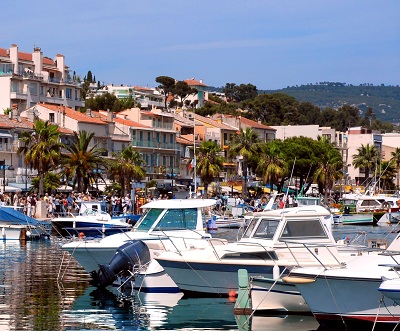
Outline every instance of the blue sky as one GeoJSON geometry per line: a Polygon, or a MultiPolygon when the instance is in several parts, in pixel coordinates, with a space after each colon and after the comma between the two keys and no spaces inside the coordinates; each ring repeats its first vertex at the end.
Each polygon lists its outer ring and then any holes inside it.
{"type": "Polygon", "coordinates": [[[90,69],[98,81],[106,83],[137,85],[154,87],[156,76],[165,75],[180,80],[191,78],[202,79],[206,85],[220,87],[227,83],[252,84],[261,89],[277,89],[289,86],[326,81],[344,82],[354,84],[366,83],[396,85],[400,84],[400,0],[337,0],[333,1],[315,0],[245,0],[211,0],[193,1],[187,0],[143,1],[121,0],[113,1],[73,0],[65,1],[49,0],[30,1],[14,0],[8,2],[0,23],[0,47],[7,48],[14,43],[18,45],[20,51],[32,52],[34,46],[41,47],[44,55],[52,58],[59,53],[65,55],[67,65],[83,78],[90,69]]]}

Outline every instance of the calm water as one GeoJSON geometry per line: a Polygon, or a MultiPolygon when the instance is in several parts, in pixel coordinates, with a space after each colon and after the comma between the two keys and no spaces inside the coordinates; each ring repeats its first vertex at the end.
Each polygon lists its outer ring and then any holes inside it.
{"type": "MultiPolygon", "coordinates": [[[[104,290],[100,291],[90,286],[84,271],[71,260],[67,269],[62,268],[63,280],[57,281],[63,256],[58,239],[53,238],[47,241],[17,242],[0,242],[0,330],[49,330],[53,331],[64,330],[215,330],[318,330],[318,324],[313,317],[303,316],[255,317],[249,322],[244,316],[236,319],[232,312],[234,303],[225,298],[181,298],[181,294],[151,295],[142,295],[131,298],[121,298],[118,294],[104,290]]],[[[389,227],[360,227],[342,226],[334,229],[336,240],[346,236],[351,240],[364,232],[368,238],[386,238],[390,240],[395,236],[394,232],[387,235],[389,227]]],[[[236,234],[231,230],[219,231],[218,236],[234,238],[236,234]]]]}

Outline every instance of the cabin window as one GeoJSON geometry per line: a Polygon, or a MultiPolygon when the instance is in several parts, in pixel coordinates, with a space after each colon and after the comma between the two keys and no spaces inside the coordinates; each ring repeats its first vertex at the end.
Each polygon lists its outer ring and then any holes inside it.
{"type": "Polygon", "coordinates": [[[158,230],[185,229],[195,230],[197,223],[197,208],[191,208],[187,209],[168,209],[161,219],[157,227],[158,230]]]}
{"type": "Polygon", "coordinates": [[[278,226],[280,221],[278,220],[274,220],[262,219],[254,235],[255,238],[263,238],[272,239],[278,226]]]}
{"type": "Polygon", "coordinates": [[[309,219],[307,220],[288,220],[282,233],[281,238],[289,239],[287,238],[296,239],[308,239],[311,237],[328,238],[327,234],[321,223],[319,219],[309,219]]]}
{"type": "Polygon", "coordinates": [[[148,231],[154,225],[155,221],[159,218],[160,214],[165,210],[163,209],[150,209],[143,217],[140,222],[137,228],[139,230],[148,231]]]}

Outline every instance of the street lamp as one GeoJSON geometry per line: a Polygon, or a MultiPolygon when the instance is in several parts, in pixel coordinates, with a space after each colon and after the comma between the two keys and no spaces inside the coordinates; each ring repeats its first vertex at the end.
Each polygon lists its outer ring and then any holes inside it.
{"type": "Polygon", "coordinates": [[[4,170],[3,171],[3,194],[5,193],[6,185],[6,180],[5,173],[6,169],[9,170],[14,170],[14,167],[12,165],[12,158],[11,161],[11,165],[7,166],[4,159],[3,161],[0,161],[0,169],[4,170]]]}

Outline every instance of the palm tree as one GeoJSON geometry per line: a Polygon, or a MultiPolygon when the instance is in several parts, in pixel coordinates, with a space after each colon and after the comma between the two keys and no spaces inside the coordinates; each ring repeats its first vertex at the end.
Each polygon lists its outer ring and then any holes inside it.
{"type": "Polygon", "coordinates": [[[325,141],[319,142],[322,144],[323,150],[318,163],[318,166],[314,173],[314,181],[315,179],[321,188],[322,186],[324,193],[324,201],[327,202],[328,200],[328,194],[332,189],[334,183],[343,177],[343,160],[340,154],[330,143],[325,141]]]}
{"type": "Polygon", "coordinates": [[[198,160],[196,164],[196,171],[202,181],[204,186],[205,196],[208,197],[208,186],[219,174],[223,166],[223,162],[224,158],[220,155],[221,149],[217,143],[213,141],[204,141],[200,147],[196,149],[196,159],[198,160]]]}
{"type": "Polygon", "coordinates": [[[99,148],[97,143],[90,147],[94,135],[93,131],[89,133],[84,130],[78,133],[74,132],[74,138],[71,145],[65,146],[68,153],[62,154],[62,161],[64,168],[64,172],[68,180],[74,179],[74,187],[76,183],[78,192],[86,192],[89,186],[90,181],[95,179],[95,170],[97,171],[101,167],[106,167],[106,160],[102,157],[103,149],[99,148]]]}
{"type": "Polygon", "coordinates": [[[357,148],[357,154],[353,154],[353,161],[352,163],[355,168],[361,168],[365,169],[365,177],[364,181],[366,185],[369,178],[370,171],[375,169],[376,165],[380,160],[379,152],[376,146],[368,144],[364,146],[362,143],[361,147],[357,148]]]}
{"type": "Polygon", "coordinates": [[[377,170],[377,178],[379,178],[379,184],[383,191],[391,190],[395,190],[393,179],[396,175],[397,169],[395,166],[394,162],[390,161],[382,161],[381,165],[380,166],[377,170]]]}
{"type": "Polygon", "coordinates": [[[256,170],[262,177],[265,183],[269,183],[272,193],[273,185],[274,183],[278,184],[279,178],[283,177],[286,172],[286,165],[281,156],[280,146],[278,141],[275,141],[261,145],[261,152],[259,156],[257,169],[256,170]]]}
{"type": "Polygon", "coordinates": [[[392,158],[390,160],[392,163],[393,161],[397,170],[396,181],[396,187],[398,191],[400,189],[399,185],[400,177],[400,147],[396,147],[394,151],[393,150],[391,154],[392,158]]]}
{"type": "Polygon", "coordinates": [[[247,195],[247,178],[248,174],[247,171],[248,165],[248,161],[251,156],[255,154],[259,151],[259,141],[257,133],[251,128],[247,128],[244,132],[241,127],[238,135],[235,135],[229,147],[229,152],[232,157],[241,156],[243,159],[243,165],[242,190],[242,194],[245,198],[247,195]]]}
{"type": "Polygon", "coordinates": [[[47,172],[57,167],[60,156],[60,152],[63,145],[60,141],[60,134],[58,130],[58,126],[54,124],[50,124],[48,121],[36,120],[34,124],[34,131],[30,132],[26,131],[22,132],[20,140],[22,142],[22,146],[18,149],[18,153],[22,153],[25,155],[24,159],[25,163],[33,169],[37,169],[39,180],[38,191],[39,195],[43,195],[44,191],[44,177],[47,172]]]}
{"type": "Polygon", "coordinates": [[[140,181],[141,179],[145,178],[146,173],[143,167],[144,161],[142,155],[138,150],[134,150],[132,146],[128,146],[128,147],[121,151],[121,153],[117,154],[114,153],[115,160],[111,162],[110,170],[113,178],[118,178],[119,181],[123,190],[123,195],[127,194],[131,189],[131,185],[132,180],[140,181]]]}

